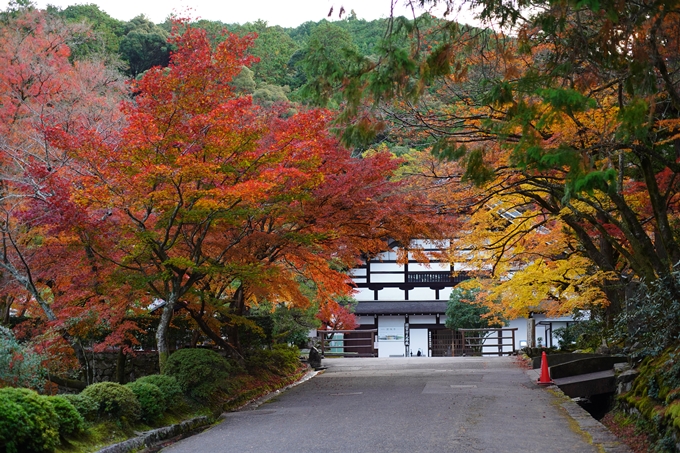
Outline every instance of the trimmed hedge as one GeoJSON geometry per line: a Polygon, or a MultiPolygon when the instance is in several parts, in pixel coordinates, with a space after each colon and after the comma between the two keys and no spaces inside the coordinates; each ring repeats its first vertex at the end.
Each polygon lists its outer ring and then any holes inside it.
{"type": "Polygon", "coordinates": [[[125,387],[129,388],[134,394],[139,402],[141,407],[141,419],[147,423],[153,423],[162,415],[166,408],[164,396],[159,387],[153,384],[145,382],[136,381],[131,383],[126,384],[125,387]]]}
{"type": "Polygon", "coordinates": [[[254,372],[261,370],[281,375],[286,375],[295,371],[300,365],[299,357],[300,353],[298,348],[281,344],[273,345],[272,350],[268,349],[253,350],[246,358],[246,367],[249,371],[254,372]]]}
{"type": "Polygon", "coordinates": [[[67,398],[59,395],[47,397],[49,400],[57,415],[59,422],[59,434],[63,437],[81,432],[84,427],[84,418],[67,398]]]}
{"type": "Polygon", "coordinates": [[[28,452],[52,452],[59,444],[59,427],[58,416],[48,397],[39,395],[32,390],[21,388],[2,388],[0,392],[0,441],[5,444],[7,453],[28,452]]]}
{"type": "Polygon", "coordinates": [[[5,445],[6,453],[18,453],[20,447],[23,448],[25,442],[30,436],[32,422],[28,414],[20,403],[15,402],[12,398],[0,392],[0,445],[5,445]]]}
{"type": "Polygon", "coordinates": [[[161,390],[167,408],[171,408],[176,406],[183,400],[183,392],[177,380],[174,376],[154,374],[156,375],[149,375],[138,379],[134,382],[142,382],[155,385],[161,390]]]}
{"type": "Polygon", "coordinates": [[[223,357],[210,349],[180,349],[172,354],[168,359],[163,374],[175,377],[185,395],[195,400],[209,402],[219,398],[219,394],[229,390],[229,379],[232,372],[232,365],[223,357]]]}
{"type": "Polygon", "coordinates": [[[72,404],[81,416],[87,420],[92,420],[96,418],[99,407],[99,404],[92,398],[88,396],[82,394],[67,394],[59,395],[60,397],[65,399],[72,404]]]}
{"type": "Polygon", "coordinates": [[[98,416],[103,418],[118,419],[129,422],[136,422],[141,416],[141,406],[137,398],[132,390],[120,384],[112,382],[103,382],[90,385],[83,390],[82,395],[91,399],[95,402],[98,416]]]}

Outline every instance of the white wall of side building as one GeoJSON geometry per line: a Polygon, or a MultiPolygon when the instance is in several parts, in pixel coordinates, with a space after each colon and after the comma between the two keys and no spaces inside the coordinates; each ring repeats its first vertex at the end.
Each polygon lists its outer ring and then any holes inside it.
{"type": "Polygon", "coordinates": [[[404,332],[405,316],[378,316],[378,357],[402,357],[405,355],[404,332]]]}
{"type": "Polygon", "coordinates": [[[420,352],[422,356],[426,357],[429,355],[428,348],[428,328],[417,328],[417,325],[413,325],[409,317],[410,329],[410,342],[409,346],[410,350],[410,356],[418,357],[418,352],[420,352]]]}
{"type": "Polygon", "coordinates": [[[413,288],[408,291],[409,300],[437,300],[435,296],[436,296],[436,291],[432,289],[428,288],[413,288]]]}
{"type": "Polygon", "coordinates": [[[374,291],[368,288],[356,288],[354,293],[353,296],[357,301],[373,301],[374,299],[374,291]]]}

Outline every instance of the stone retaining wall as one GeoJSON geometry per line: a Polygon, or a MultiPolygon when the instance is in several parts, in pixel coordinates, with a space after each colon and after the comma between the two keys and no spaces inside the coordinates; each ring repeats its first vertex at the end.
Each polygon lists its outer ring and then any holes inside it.
{"type": "MultiPolygon", "coordinates": [[[[124,383],[133,381],[140,377],[159,373],[158,354],[156,351],[137,351],[133,354],[126,354],[123,358],[122,362],[124,367],[123,376],[124,383]]],[[[118,365],[120,357],[118,351],[105,351],[107,352],[94,353],[88,354],[94,382],[113,381],[118,381],[118,365]]]]}

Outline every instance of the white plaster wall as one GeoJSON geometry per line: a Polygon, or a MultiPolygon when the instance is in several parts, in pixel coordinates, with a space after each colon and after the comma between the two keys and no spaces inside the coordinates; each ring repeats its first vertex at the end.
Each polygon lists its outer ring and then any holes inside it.
{"type": "Polygon", "coordinates": [[[424,300],[435,300],[435,290],[427,288],[415,288],[408,291],[409,296],[409,300],[415,300],[413,301],[424,300]]]}
{"type": "Polygon", "coordinates": [[[409,323],[412,324],[435,324],[436,322],[436,316],[434,315],[411,315],[413,316],[409,316],[409,323]]]}
{"type": "Polygon", "coordinates": [[[357,288],[354,293],[353,296],[357,301],[373,301],[374,299],[374,291],[367,288],[357,288]]]}
{"type": "Polygon", "coordinates": [[[372,283],[403,283],[405,278],[405,273],[395,274],[381,274],[371,273],[370,279],[372,283]]]}
{"type": "Polygon", "coordinates": [[[375,261],[371,261],[372,264],[376,261],[385,260],[396,260],[397,256],[396,252],[392,251],[388,251],[380,254],[375,258],[375,261]]]}
{"type": "Polygon", "coordinates": [[[405,296],[404,291],[398,288],[385,288],[380,290],[378,296],[378,300],[387,301],[387,300],[394,301],[405,301],[405,296]]]}
{"type": "Polygon", "coordinates": [[[376,272],[380,271],[381,272],[385,271],[394,272],[404,272],[404,266],[400,264],[394,263],[383,263],[377,262],[379,263],[372,262],[370,266],[371,272],[376,272]]]}
{"type": "Polygon", "coordinates": [[[374,323],[374,316],[356,316],[357,320],[358,323],[361,324],[369,324],[369,325],[374,323]]]}
{"type": "Polygon", "coordinates": [[[526,318],[518,318],[520,319],[511,320],[508,327],[515,327],[518,329],[515,334],[515,350],[520,348],[519,344],[520,340],[527,340],[527,325],[528,323],[526,318]]]}
{"type": "Polygon", "coordinates": [[[404,356],[405,352],[404,337],[403,339],[405,318],[402,316],[379,316],[378,321],[378,357],[404,356]],[[386,335],[390,337],[394,335],[401,337],[393,340],[385,339],[386,335]]]}
{"type": "Polygon", "coordinates": [[[452,292],[453,288],[445,288],[439,291],[439,299],[437,300],[443,300],[448,301],[452,292]]]}
{"type": "Polygon", "coordinates": [[[438,263],[434,262],[429,264],[419,263],[409,263],[408,268],[410,272],[417,272],[438,271],[446,271],[450,270],[450,263],[438,263]]]}
{"type": "MultiPolygon", "coordinates": [[[[554,333],[557,329],[566,327],[567,323],[564,321],[552,321],[552,345],[555,347],[559,347],[559,343],[558,338],[554,333]]],[[[542,325],[536,325],[536,337],[543,337],[543,345],[550,345],[546,338],[547,337],[546,332],[546,327],[548,326],[542,325]]]]}
{"type": "MultiPolygon", "coordinates": [[[[424,329],[410,328],[410,352],[412,356],[416,357],[419,348],[424,356],[429,356],[428,349],[428,329],[424,329]]],[[[411,324],[411,317],[409,317],[409,321],[411,324]]]]}

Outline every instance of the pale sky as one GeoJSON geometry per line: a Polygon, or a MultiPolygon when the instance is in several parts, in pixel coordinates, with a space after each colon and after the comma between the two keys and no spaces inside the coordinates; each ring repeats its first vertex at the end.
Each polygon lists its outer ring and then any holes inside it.
{"type": "MultiPolygon", "coordinates": [[[[140,14],[145,14],[153,23],[162,23],[171,13],[177,13],[181,16],[241,24],[262,19],[270,25],[280,25],[286,27],[295,27],[307,21],[317,22],[322,19],[337,20],[339,9],[343,6],[347,14],[353,9],[358,18],[370,20],[389,16],[392,0],[33,0],[37,7],[42,9],[48,4],[64,8],[73,4],[87,4],[94,3],[111,16],[120,20],[127,21],[140,14]],[[334,10],[331,18],[327,17],[332,6],[334,10]],[[190,7],[188,15],[184,12],[190,7]]],[[[404,15],[411,17],[410,11],[404,7],[404,0],[395,0],[395,15],[404,15]]],[[[0,8],[7,9],[8,0],[0,0],[0,8]]],[[[468,22],[461,12],[455,18],[463,22],[468,22]]]]}

